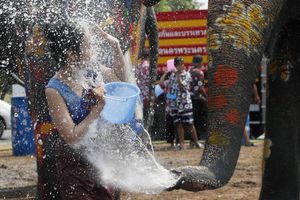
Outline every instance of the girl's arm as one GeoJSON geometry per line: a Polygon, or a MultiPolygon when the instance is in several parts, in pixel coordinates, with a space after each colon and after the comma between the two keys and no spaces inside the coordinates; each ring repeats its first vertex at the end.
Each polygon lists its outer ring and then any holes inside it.
{"type": "Polygon", "coordinates": [[[81,122],[77,126],[73,121],[68,110],[65,102],[61,95],[56,90],[51,88],[47,88],[45,92],[49,108],[50,115],[53,123],[61,136],[64,140],[66,142],[70,144],[74,144],[84,135],[86,130],[88,126],[93,120],[99,116],[102,110],[105,103],[103,98],[104,92],[103,87],[99,87],[94,90],[97,99],[97,103],[92,109],[88,116],[81,122]]]}
{"type": "Polygon", "coordinates": [[[122,50],[121,49],[119,42],[119,40],[105,32],[100,28],[97,25],[96,28],[97,26],[97,31],[96,31],[100,37],[107,41],[115,51],[115,57],[113,60],[113,66],[110,68],[106,67],[106,69],[101,69],[105,72],[104,73],[110,74],[111,73],[115,73],[112,75],[108,75],[112,77],[117,77],[119,81],[125,81],[125,62],[122,50]]]}
{"type": "Polygon", "coordinates": [[[113,82],[117,82],[121,81],[119,77],[116,75],[114,70],[105,66],[101,65],[100,68],[102,74],[103,80],[106,83],[113,82]]]}
{"type": "Polygon", "coordinates": [[[156,81],[156,84],[160,84],[164,83],[167,73],[165,73],[161,76],[160,80],[156,81]]]}

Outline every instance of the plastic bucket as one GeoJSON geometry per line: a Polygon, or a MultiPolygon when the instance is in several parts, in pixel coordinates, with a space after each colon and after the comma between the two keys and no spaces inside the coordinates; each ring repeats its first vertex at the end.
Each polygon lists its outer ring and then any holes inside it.
{"type": "Polygon", "coordinates": [[[135,85],[130,83],[120,82],[113,82],[111,83],[105,84],[105,88],[106,92],[105,97],[105,105],[101,113],[101,117],[110,122],[115,124],[119,124],[128,123],[133,120],[135,112],[135,109],[136,103],[140,93],[140,89],[135,85]]]}
{"type": "Polygon", "coordinates": [[[155,96],[157,97],[164,93],[164,91],[160,85],[158,84],[156,85],[155,86],[155,96]]]}

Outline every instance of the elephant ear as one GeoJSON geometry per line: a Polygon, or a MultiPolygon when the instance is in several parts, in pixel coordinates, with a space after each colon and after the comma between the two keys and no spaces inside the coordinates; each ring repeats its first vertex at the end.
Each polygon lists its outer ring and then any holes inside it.
{"type": "Polygon", "coordinates": [[[143,4],[147,7],[149,7],[153,6],[159,2],[161,0],[143,0],[143,4]]]}

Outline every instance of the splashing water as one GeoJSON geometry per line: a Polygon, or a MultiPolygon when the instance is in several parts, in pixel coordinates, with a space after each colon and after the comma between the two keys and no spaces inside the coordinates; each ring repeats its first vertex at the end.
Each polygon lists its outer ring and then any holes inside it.
{"type": "MultiPolygon", "coordinates": [[[[150,194],[159,193],[165,189],[173,186],[177,180],[169,171],[157,163],[154,157],[132,130],[131,128],[125,125],[112,125],[98,118],[89,128],[85,136],[74,147],[83,153],[99,172],[99,180],[106,185],[112,185],[124,190],[132,192],[141,192],[150,194]]],[[[80,26],[91,35],[92,43],[92,47],[95,51],[93,58],[86,68],[81,70],[77,70],[73,81],[80,84],[85,88],[92,88],[103,83],[103,78],[99,69],[100,63],[110,67],[114,56],[113,51],[94,33],[90,32],[90,28],[91,24],[97,24],[104,29],[112,24],[113,20],[111,16],[116,16],[112,9],[119,3],[111,3],[119,1],[103,0],[92,1],[86,0],[63,1],[33,0],[27,1],[15,1],[19,3],[13,3],[9,1],[1,2],[0,16],[4,18],[0,23],[3,27],[9,25],[8,33],[11,30],[17,30],[14,25],[23,24],[27,26],[36,22],[43,23],[52,23],[64,19],[72,21],[77,21],[80,26]],[[95,73],[97,79],[92,78],[95,73]]],[[[0,66],[5,68],[8,64],[9,58],[2,60],[0,66]]],[[[128,69],[126,77],[132,77],[133,72],[128,69]]],[[[6,49],[10,50],[14,45],[7,43],[6,49]]],[[[23,36],[21,31],[16,33],[19,37],[23,36]]],[[[23,32],[29,34],[27,27],[23,32]]],[[[148,133],[149,141],[150,137],[148,133]]]]}
{"type": "Polygon", "coordinates": [[[123,125],[113,125],[98,118],[90,127],[86,134],[79,143],[75,144],[75,148],[80,149],[86,155],[88,159],[95,167],[99,172],[99,177],[104,185],[112,185],[123,190],[131,192],[140,192],[150,194],[158,193],[174,185],[178,179],[176,177],[163,167],[157,163],[153,155],[152,155],[141,141],[139,137],[133,132],[129,126],[123,125]]]}
{"type": "MultiPolygon", "coordinates": [[[[155,194],[175,185],[178,179],[172,173],[156,162],[153,153],[153,149],[149,133],[145,131],[147,143],[151,147],[150,151],[132,129],[126,125],[111,124],[99,118],[90,126],[87,132],[80,142],[75,145],[75,148],[81,150],[98,172],[100,183],[106,185],[111,185],[126,191],[140,193],[155,194]]],[[[80,19],[76,18],[78,24],[84,28],[85,33],[90,35],[92,48],[94,54],[87,68],[77,71],[74,80],[86,88],[94,87],[104,82],[99,66],[103,61],[103,54],[107,60],[108,55],[114,59],[113,51],[93,32],[95,24],[91,19],[80,19]],[[90,72],[96,74],[97,80],[86,75],[90,72]]],[[[130,59],[125,59],[126,76],[129,82],[135,82],[134,74],[131,67],[130,59]]],[[[113,20],[111,17],[98,26],[103,27],[111,23],[113,20]]],[[[126,91],[120,90],[121,93],[126,91]]]]}

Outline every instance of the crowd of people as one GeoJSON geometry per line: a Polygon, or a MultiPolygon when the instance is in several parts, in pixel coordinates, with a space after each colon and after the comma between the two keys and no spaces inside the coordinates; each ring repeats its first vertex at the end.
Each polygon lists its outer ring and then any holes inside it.
{"type": "Polygon", "coordinates": [[[204,86],[204,73],[202,70],[202,62],[203,60],[201,55],[196,55],[193,59],[193,65],[188,71],[185,66],[183,58],[179,57],[174,58],[174,70],[165,70],[165,72],[157,83],[159,87],[164,90],[165,100],[165,113],[167,140],[172,146],[178,149],[185,149],[184,140],[185,132],[189,134],[191,138],[190,143],[190,147],[202,148],[205,146],[197,139],[206,139],[207,137],[206,125],[207,115],[207,97],[206,90],[204,86]]]}
{"type": "MultiPolygon", "coordinates": [[[[164,72],[156,83],[156,87],[158,87],[160,92],[156,94],[157,98],[158,107],[162,105],[165,112],[163,120],[161,112],[155,115],[156,120],[160,122],[161,126],[161,121],[165,121],[165,128],[162,129],[165,135],[166,140],[174,149],[185,149],[184,141],[186,134],[190,134],[190,148],[203,148],[205,145],[198,141],[206,140],[208,136],[207,129],[207,117],[208,113],[207,100],[207,94],[208,88],[205,83],[205,68],[203,65],[203,57],[200,55],[195,55],[192,62],[192,66],[187,68],[184,64],[184,59],[181,57],[176,57],[172,60],[173,67],[165,67],[164,72]],[[164,102],[160,105],[158,102],[164,102]]],[[[143,56],[142,62],[139,72],[137,75],[138,85],[141,89],[144,106],[149,106],[149,87],[146,86],[150,83],[149,74],[144,73],[149,67],[149,63],[147,60],[147,56],[143,56]]],[[[246,126],[244,131],[242,144],[246,146],[254,146],[249,137],[249,127],[246,126]]],[[[260,98],[255,84],[253,84],[253,92],[255,103],[260,104],[260,98]]]]}

